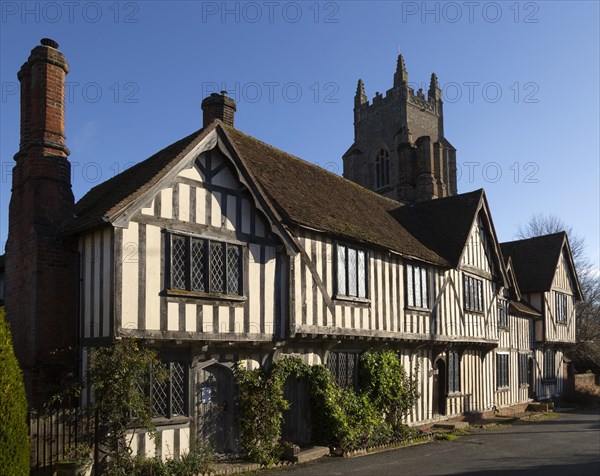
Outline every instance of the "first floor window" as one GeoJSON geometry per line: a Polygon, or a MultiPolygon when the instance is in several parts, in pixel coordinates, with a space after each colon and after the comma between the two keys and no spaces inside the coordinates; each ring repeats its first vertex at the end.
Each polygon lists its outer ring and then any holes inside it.
{"type": "Polygon", "coordinates": [[[504,328],[508,328],[508,305],[507,300],[503,299],[499,299],[497,308],[498,312],[498,326],[504,328]]]}
{"type": "Polygon", "coordinates": [[[483,312],[483,281],[479,279],[470,276],[464,275],[464,308],[468,311],[483,312]]]}
{"type": "Polygon", "coordinates": [[[458,352],[448,352],[448,393],[453,393],[460,392],[460,356],[458,352]]]}
{"type": "Polygon", "coordinates": [[[242,246],[213,240],[173,234],[171,238],[170,283],[170,289],[243,295],[242,280],[242,246]]]}
{"type": "Polygon", "coordinates": [[[544,380],[556,380],[555,357],[555,351],[550,349],[549,349],[544,352],[544,371],[543,376],[544,380]]]}
{"type": "Polygon", "coordinates": [[[360,354],[355,352],[341,352],[331,352],[328,359],[327,366],[337,384],[344,388],[355,388],[358,383],[358,376],[359,360],[360,354]]]}
{"type": "Polygon", "coordinates": [[[555,316],[556,322],[563,323],[567,323],[567,296],[568,295],[556,292],[555,295],[555,316]]]}
{"type": "Polygon", "coordinates": [[[168,374],[168,378],[165,382],[159,383],[155,381],[151,381],[150,390],[150,396],[153,413],[155,417],[160,417],[171,418],[177,416],[187,415],[187,365],[180,362],[170,362],[166,364],[168,374]]]}
{"type": "Polygon", "coordinates": [[[365,251],[356,249],[345,245],[337,244],[337,295],[361,298],[367,298],[367,255],[365,251]]]}
{"type": "Polygon", "coordinates": [[[509,386],[509,355],[506,353],[496,354],[496,388],[504,388],[509,386]]]}
{"type": "Polygon", "coordinates": [[[528,355],[521,353],[518,356],[518,362],[519,384],[521,386],[528,384],[528,355]]]}
{"type": "Polygon", "coordinates": [[[407,264],[406,268],[407,296],[407,305],[410,307],[429,308],[428,287],[428,275],[426,267],[412,264],[407,264]]]}

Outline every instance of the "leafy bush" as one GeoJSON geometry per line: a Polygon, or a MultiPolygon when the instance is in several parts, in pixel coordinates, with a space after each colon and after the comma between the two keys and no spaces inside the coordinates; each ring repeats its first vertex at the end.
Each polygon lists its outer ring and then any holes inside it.
{"type": "Polygon", "coordinates": [[[150,377],[160,384],[167,379],[167,372],[153,350],[141,347],[133,338],[126,338],[117,341],[114,345],[93,350],[88,374],[89,380],[96,396],[93,406],[100,422],[99,441],[108,449],[105,460],[111,474],[129,474],[127,471],[130,465],[130,447],[127,440],[127,432],[134,428],[140,428],[148,432],[152,438],[156,437],[156,430],[152,422],[153,415],[149,394],[146,390],[150,377]]]}
{"type": "Polygon", "coordinates": [[[358,393],[350,388],[341,388],[334,380],[329,370],[322,365],[309,366],[296,357],[287,357],[276,362],[269,372],[262,369],[247,371],[242,365],[236,368],[235,376],[239,391],[238,400],[240,411],[241,438],[243,451],[252,461],[268,465],[278,460],[281,452],[280,438],[284,411],[290,407],[284,396],[284,384],[290,375],[306,379],[310,396],[313,440],[317,443],[339,449],[347,450],[387,443],[414,436],[413,432],[401,420],[414,404],[418,396],[416,381],[406,375],[395,352],[387,350],[366,352],[361,360],[361,373],[364,383],[358,393]]]}
{"type": "Polygon", "coordinates": [[[14,354],[9,326],[5,320],[4,309],[3,306],[0,310],[0,474],[23,475],[29,474],[29,444],[27,422],[27,403],[21,370],[14,354]]]}
{"type": "Polygon", "coordinates": [[[375,406],[385,417],[386,421],[394,428],[401,426],[403,419],[414,405],[419,397],[416,378],[408,377],[398,357],[397,353],[391,350],[369,351],[362,354],[360,360],[360,390],[375,406]]]}

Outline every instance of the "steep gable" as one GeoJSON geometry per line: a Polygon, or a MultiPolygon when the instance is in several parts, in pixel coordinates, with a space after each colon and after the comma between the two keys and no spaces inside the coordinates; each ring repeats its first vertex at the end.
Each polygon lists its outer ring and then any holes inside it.
{"type": "Polygon", "coordinates": [[[556,233],[527,239],[506,242],[501,244],[502,251],[505,256],[512,258],[513,267],[521,292],[526,293],[550,291],[561,256],[564,252],[567,264],[573,281],[574,292],[579,299],[583,298],[571,254],[567,236],[565,232],[556,233]]]}

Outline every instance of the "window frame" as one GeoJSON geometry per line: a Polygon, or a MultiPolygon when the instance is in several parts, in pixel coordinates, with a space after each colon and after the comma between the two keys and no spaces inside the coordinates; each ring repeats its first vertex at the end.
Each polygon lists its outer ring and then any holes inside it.
{"type": "Polygon", "coordinates": [[[510,357],[508,352],[496,352],[496,390],[505,390],[510,388],[510,365],[509,361],[510,357]]]}
{"type": "Polygon", "coordinates": [[[447,351],[447,392],[449,395],[458,394],[461,392],[461,360],[462,355],[457,351],[447,351]]]}
{"type": "Polygon", "coordinates": [[[234,298],[243,298],[245,294],[245,288],[244,264],[246,253],[246,245],[225,240],[168,231],[168,259],[166,265],[166,287],[169,292],[184,292],[188,295],[195,296],[212,296],[216,295],[234,298]],[[174,249],[173,244],[174,238],[180,238],[184,239],[185,252],[184,287],[175,287],[173,280],[174,249]],[[194,267],[192,245],[198,241],[203,241],[204,254],[202,260],[204,271],[203,285],[204,289],[194,289],[192,276],[194,267]],[[223,269],[222,273],[223,283],[223,291],[214,290],[213,281],[213,266],[211,262],[212,249],[215,244],[220,245],[223,250],[223,269]],[[237,265],[238,277],[238,292],[231,292],[229,284],[229,248],[238,248],[238,261],[237,265]]]}
{"type": "Polygon", "coordinates": [[[334,242],[334,248],[335,298],[363,301],[367,301],[370,299],[369,286],[369,262],[370,258],[368,250],[358,247],[353,246],[340,242],[334,242]],[[356,270],[356,293],[351,295],[350,291],[349,250],[353,251],[356,257],[354,266],[356,270]],[[359,257],[362,253],[364,257],[364,296],[361,296],[361,287],[359,257]],[[340,282],[340,248],[344,249],[344,261],[343,265],[344,279],[344,289],[341,289],[340,282]]]}
{"type": "Polygon", "coordinates": [[[163,419],[186,418],[190,418],[189,377],[190,368],[186,362],[177,360],[163,362],[170,377],[161,384],[167,386],[166,412],[155,412],[155,396],[156,390],[155,385],[159,385],[153,381],[151,374],[150,377],[148,391],[148,395],[153,416],[153,419],[163,419]],[[173,369],[177,364],[182,366],[183,373],[182,392],[180,405],[182,410],[181,414],[174,413],[173,394],[174,396],[173,385],[173,369]]]}
{"type": "Polygon", "coordinates": [[[327,361],[326,367],[332,375],[334,381],[342,388],[348,388],[357,389],[359,382],[360,351],[330,351],[327,361]],[[342,367],[340,355],[344,354],[345,365],[345,371],[343,375],[340,374],[340,368],[342,367]]]}
{"type": "Polygon", "coordinates": [[[543,381],[547,383],[552,383],[556,382],[557,378],[556,373],[556,351],[553,349],[546,349],[544,352],[543,377],[543,381]]]}
{"type": "Polygon", "coordinates": [[[427,310],[431,309],[430,276],[429,267],[424,264],[412,262],[407,262],[405,265],[405,270],[404,274],[405,278],[405,307],[410,309],[427,310]],[[418,291],[419,302],[417,304],[417,291],[418,291]],[[417,275],[418,279],[419,289],[417,290],[417,275]],[[425,298],[423,298],[423,291],[425,291],[425,298]],[[423,272],[424,274],[425,280],[423,280],[423,272]],[[426,306],[422,306],[424,302],[426,306]]]}
{"type": "Polygon", "coordinates": [[[528,376],[529,371],[528,366],[529,368],[529,355],[525,353],[518,353],[518,382],[520,387],[524,387],[529,385],[529,374],[528,376]]]}
{"type": "Polygon", "coordinates": [[[498,321],[498,328],[508,330],[509,328],[509,314],[508,310],[509,304],[507,299],[503,298],[499,298],[497,303],[498,321]]]}
{"type": "Polygon", "coordinates": [[[483,314],[485,307],[483,285],[484,280],[467,274],[463,274],[463,309],[468,312],[483,314]]]}
{"type": "Polygon", "coordinates": [[[390,186],[390,155],[388,149],[383,146],[378,149],[375,159],[375,163],[376,189],[381,189],[390,186]]]}
{"type": "Polygon", "coordinates": [[[568,295],[567,294],[555,291],[555,307],[554,312],[555,316],[555,322],[559,324],[567,324],[568,295]]]}

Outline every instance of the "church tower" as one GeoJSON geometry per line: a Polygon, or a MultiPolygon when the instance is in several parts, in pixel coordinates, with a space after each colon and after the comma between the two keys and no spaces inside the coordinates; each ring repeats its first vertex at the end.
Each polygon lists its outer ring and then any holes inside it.
{"type": "Polygon", "coordinates": [[[354,102],[354,142],[343,157],[343,177],[390,198],[406,203],[413,203],[457,194],[456,173],[456,149],[444,138],[442,94],[436,75],[432,73],[427,97],[421,88],[416,93],[409,83],[403,56],[399,54],[393,85],[383,97],[378,91],[370,104],[367,98],[363,81],[359,79],[354,102]]]}

